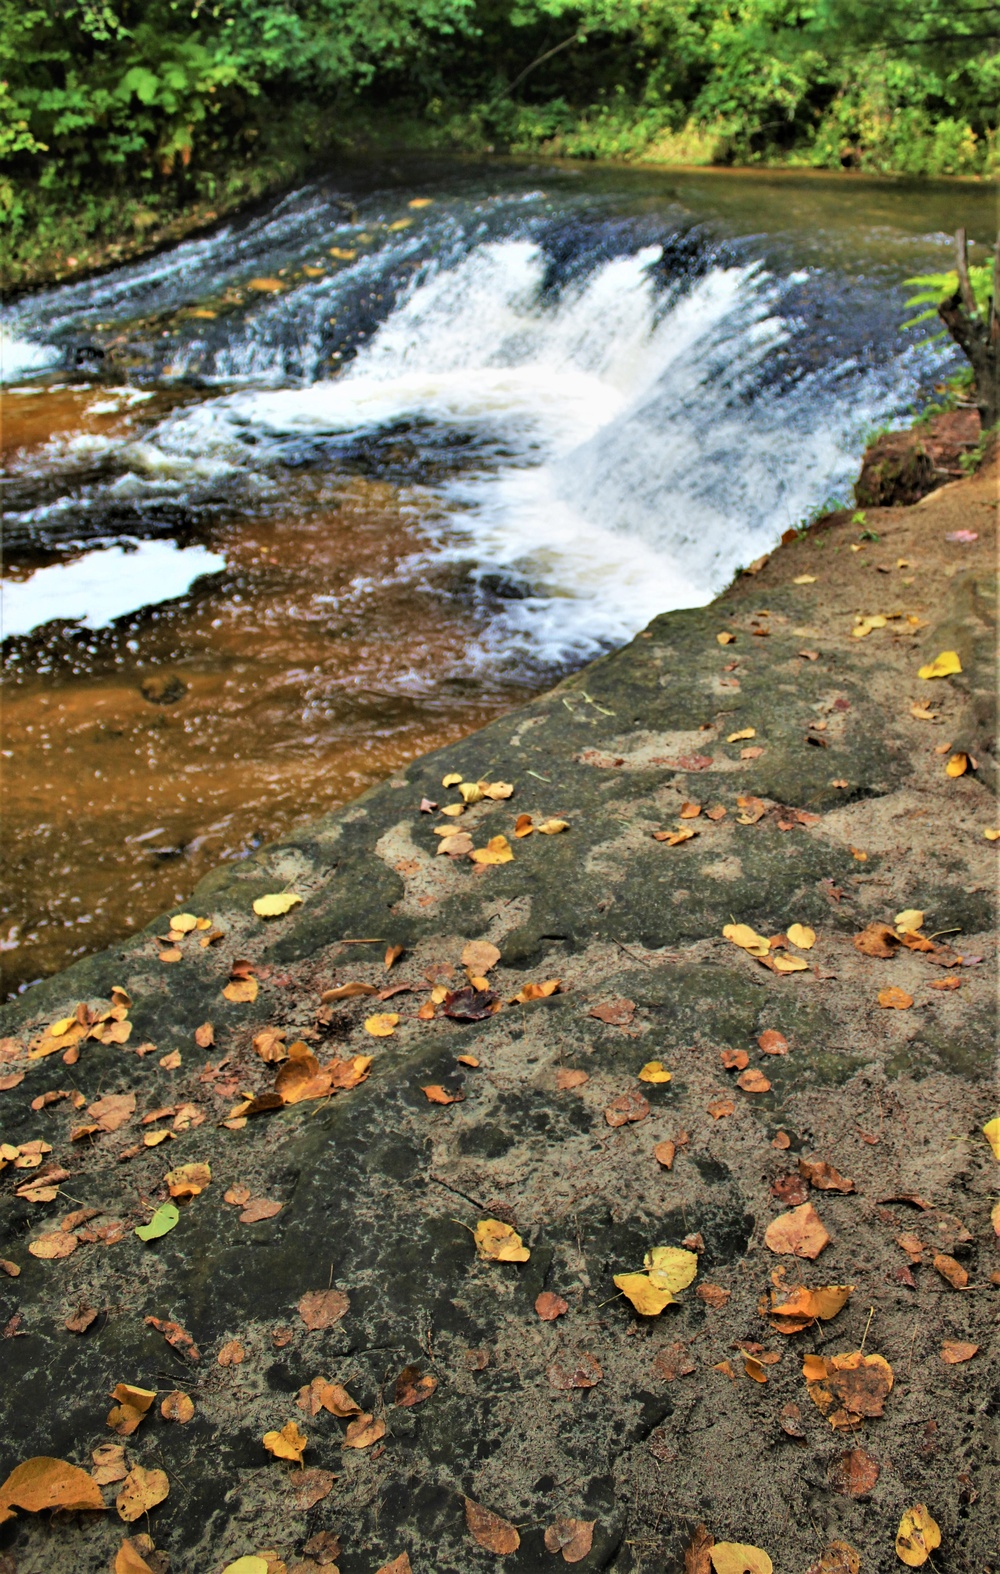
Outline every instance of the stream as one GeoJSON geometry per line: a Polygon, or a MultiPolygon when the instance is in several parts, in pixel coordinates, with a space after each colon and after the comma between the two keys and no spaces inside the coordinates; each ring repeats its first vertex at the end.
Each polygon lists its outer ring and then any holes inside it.
{"type": "Polygon", "coordinates": [[[5,481],[2,599],[4,680],[1,957],[6,994],[124,936],[182,899],[205,873],[351,798],[413,756],[447,744],[633,635],[657,612],[706,602],[743,566],[827,503],[847,502],[867,435],[924,403],[953,359],[946,346],[900,330],[907,275],[947,267],[950,230],[988,234],[992,202],[988,188],[817,175],[413,161],[339,171],[149,259],[6,304],[0,315],[5,481]]]}

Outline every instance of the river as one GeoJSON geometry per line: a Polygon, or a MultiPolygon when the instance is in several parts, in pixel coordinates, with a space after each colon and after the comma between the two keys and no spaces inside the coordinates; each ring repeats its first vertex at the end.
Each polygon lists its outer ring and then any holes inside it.
{"type": "Polygon", "coordinates": [[[347,168],[163,253],[98,277],[25,296],[0,312],[5,470],[2,963],[8,994],[139,927],[184,897],[204,873],[352,797],[414,755],[446,744],[635,633],[656,612],[709,600],[730,576],[829,501],[847,501],[867,434],[921,405],[952,360],[946,348],[899,330],[906,275],[948,266],[948,234],[960,223],[985,238],[993,218],[990,190],[953,181],[927,185],[816,175],[425,161],[347,168]]]}

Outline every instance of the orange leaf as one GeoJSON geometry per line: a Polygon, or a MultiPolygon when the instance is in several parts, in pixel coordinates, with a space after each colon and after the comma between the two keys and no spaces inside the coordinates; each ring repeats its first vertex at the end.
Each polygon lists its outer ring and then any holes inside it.
{"type": "Polygon", "coordinates": [[[788,1254],[814,1260],[830,1242],[831,1238],[811,1203],[806,1203],[777,1217],[767,1228],[764,1238],[765,1245],[772,1251],[779,1254],[788,1254]]]}
{"type": "Polygon", "coordinates": [[[517,1550],[520,1544],[520,1537],[516,1528],[509,1522],[472,1500],[465,1498],[465,1514],[467,1527],[476,1542],[486,1550],[500,1556],[508,1555],[517,1550]]]}
{"type": "Polygon", "coordinates": [[[912,996],[898,986],[888,986],[878,992],[878,1003],[882,1008],[903,1010],[912,1007],[914,1002],[912,996]]]}
{"type": "Polygon", "coordinates": [[[29,1512],[41,1512],[48,1509],[83,1510],[103,1510],[105,1506],[98,1484],[86,1471],[65,1461],[45,1456],[36,1456],[15,1467],[0,1488],[0,1523],[14,1517],[14,1508],[20,1508],[29,1512]]]}

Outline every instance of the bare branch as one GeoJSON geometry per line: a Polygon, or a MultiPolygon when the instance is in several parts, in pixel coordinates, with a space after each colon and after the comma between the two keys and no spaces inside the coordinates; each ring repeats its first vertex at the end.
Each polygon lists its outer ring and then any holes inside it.
{"type": "Polygon", "coordinates": [[[961,299],[969,316],[975,318],[978,314],[976,303],[969,276],[968,268],[967,237],[965,228],[960,226],[955,235],[956,262],[961,299]]]}

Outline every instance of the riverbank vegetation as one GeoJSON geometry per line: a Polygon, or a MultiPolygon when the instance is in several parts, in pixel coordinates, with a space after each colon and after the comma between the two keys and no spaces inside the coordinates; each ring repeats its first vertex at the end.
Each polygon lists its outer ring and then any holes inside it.
{"type": "Polygon", "coordinates": [[[421,147],[683,163],[766,164],[927,176],[991,174],[997,170],[996,105],[1000,100],[999,5],[987,0],[675,0],[66,0],[59,8],[0,0],[0,203],[10,278],[92,265],[109,242],[124,256],[178,222],[197,222],[294,177],[333,149],[403,141],[421,147]]]}

